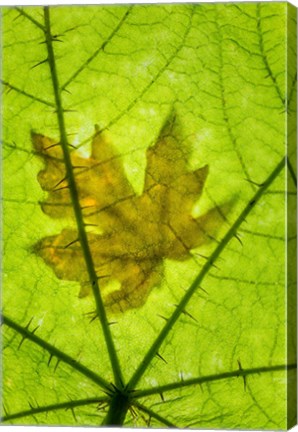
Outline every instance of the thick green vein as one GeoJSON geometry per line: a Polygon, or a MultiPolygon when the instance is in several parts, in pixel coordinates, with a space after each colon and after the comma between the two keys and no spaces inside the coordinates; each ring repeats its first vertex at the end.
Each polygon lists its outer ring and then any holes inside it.
{"type": "Polygon", "coordinates": [[[169,421],[165,418],[157,413],[151,409],[148,408],[142,404],[138,403],[139,402],[134,402],[133,405],[135,407],[149,416],[149,420],[148,422],[150,427],[150,419],[153,418],[158,421],[162,424],[171,428],[178,428],[173,423],[169,421]]]}
{"type": "Polygon", "coordinates": [[[50,357],[55,357],[59,360],[67,364],[97,384],[105,390],[110,391],[111,387],[109,383],[100,376],[89,369],[73,358],[49,343],[35,334],[35,331],[31,332],[27,327],[23,327],[8,317],[2,314],[2,322],[9,327],[13,329],[21,335],[23,340],[27,339],[49,352],[50,357]]]}
{"type": "Polygon", "coordinates": [[[40,98],[37,96],[31,94],[13,85],[8,82],[1,79],[2,84],[7,87],[8,90],[13,90],[20,94],[29,98],[33,100],[41,103],[48,106],[52,107],[56,106],[53,103],[49,102],[44,99],[40,98]]]}
{"type": "Polygon", "coordinates": [[[78,234],[91,284],[96,306],[97,315],[101,324],[114,376],[115,383],[120,389],[123,385],[123,379],[117,354],[107,318],[99,287],[98,279],[95,268],[88,241],[82,210],[80,206],[77,187],[71,160],[68,143],[60,88],[53,45],[53,37],[51,33],[50,12],[49,7],[45,7],[44,12],[46,44],[48,53],[48,60],[52,81],[55,99],[56,109],[60,135],[60,143],[63,153],[68,184],[75,217],[77,224],[78,234]]]}
{"type": "Polygon", "coordinates": [[[31,416],[42,413],[46,413],[63,409],[68,410],[72,410],[77,407],[95,404],[99,404],[105,402],[109,399],[106,397],[95,397],[93,398],[87,398],[78,400],[68,401],[60,403],[45,405],[47,406],[35,407],[30,408],[32,409],[20,411],[16,413],[11,414],[7,414],[2,418],[2,422],[6,422],[12,420],[25,417],[31,416]]]}
{"type": "Polygon", "coordinates": [[[190,379],[181,379],[180,381],[167,384],[142,390],[136,390],[133,394],[135,398],[139,398],[147,396],[157,394],[161,394],[170,391],[177,390],[182,388],[196,385],[200,385],[205,383],[212,382],[234,378],[242,377],[243,379],[250,375],[258,375],[266,373],[272,373],[276,372],[293,370],[297,368],[297,364],[293,364],[289,365],[280,365],[264,367],[260,367],[247,369],[240,369],[229,372],[214,374],[206,376],[198,377],[190,379]]]}
{"type": "Polygon", "coordinates": [[[247,217],[260,199],[285,166],[286,160],[284,156],[276,167],[260,187],[244,209],[206,262],[202,269],[189,288],[173,313],[151,346],[131,378],[128,384],[128,389],[134,389],[139,381],[158,352],[159,349],[176,322],[185,309],[189,301],[210,269],[232,238],[234,237],[242,223],[247,217]]]}

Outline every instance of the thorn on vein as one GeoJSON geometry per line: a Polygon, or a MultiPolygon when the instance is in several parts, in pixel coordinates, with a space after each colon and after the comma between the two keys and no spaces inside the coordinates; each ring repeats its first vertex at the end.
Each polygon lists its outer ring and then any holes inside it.
{"type": "Polygon", "coordinates": [[[49,146],[44,148],[44,151],[47,151],[53,148],[58,146],[59,147],[60,147],[60,143],[56,143],[54,144],[53,144],[49,146]]]}
{"type": "MultiPolygon", "coordinates": [[[[244,387],[244,391],[246,391],[247,384],[246,380],[246,376],[243,374],[241,374],[243,378],[244,387]]],[[[238,366],[240,373],[244,371],[243,370],[240,360],[240,359],[237,360],[238,366]]],[[[238,377],[240,375],[239,373],[238,377]]]]}
{"type": "Polygon", "coordinates": [[[60,359],[57,359],[57,362],[54,368],[54,371],[55,373],[60,362],[60,359]]]}
{"type": "Polygon", "coordinates": [[[162,355],[157,352],[156,355],[158,357],[166,364],[168,364],[166,360],[161,356],[162,355]]]}
{"type": "Polygon", "coordinates": [[[52,189],[52,192],[57,192],[65,189],[69,189],[69,185],[61,187],[60,188],[52,189]]]}
{"type": "Polygon", "coordinates": [[[168,320],[169,319],[164,316],[160,314],[157,314],[157,316],[161,318],[167,322],[168,320]]]}
{"type": "Polygon", "coordinates": [[[31,69],[33,69],[47,62],[48,62],[48,58],[45,59],[39,62],[38,63],[31,67],[31,69]]]}
{"type": "Polygon", "coordinates": [[[243,241],[242,243],[241,239],[237,233],[235,233],[234,236],[239,242],[241,245],[242,247],[243,245],[243,241]]]}
{"type": "Polygon", "coordinates": [[[75,243],[79,241],[79,239],[78,238],[74,240],[63,247],[65,249],[66,249],[75,243]]]}

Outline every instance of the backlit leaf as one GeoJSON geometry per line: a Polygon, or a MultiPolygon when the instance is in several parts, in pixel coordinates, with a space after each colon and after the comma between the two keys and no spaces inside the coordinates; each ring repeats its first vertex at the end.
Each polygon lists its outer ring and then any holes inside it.
{"type": "Polygon", "coordinates": [[[296,407],[294,400],[296,357],[295,308],[296,265],[294,259],[296,247],[296,175],[295,164],[296,108],[296,20],[294,7],[282,2],[226,3],[2,8],[3,93],[2,128],[3,150],[3,418],[4,424],[101,426],[106,425],[246,429],[285,429],[295,423],[296,407]]]}

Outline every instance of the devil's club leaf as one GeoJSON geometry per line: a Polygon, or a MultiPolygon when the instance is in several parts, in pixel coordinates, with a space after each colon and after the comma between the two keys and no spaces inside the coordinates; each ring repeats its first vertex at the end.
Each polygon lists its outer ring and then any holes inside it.
{"type": "MultiPolygon", "coordinates": [[[[86,226],[92,227],[88,234],[88,238],[100,283],[104,294],[112,279],[121,284],[105,296],[105,304],[115,311],[141,306],[146,300],[152,288],[160,283],[163,276],[163,260],[167,258],[182,261],[190,258],[190,251],[213,239],[224,218],[228,205],[213,208],[201,216],[194,218],[191,214],[195,202],[200,198],[208,172],[208,165],[191,172],[188,167],[189,150],[181,144],[178,119],[173,114],[166,122],[155,144],[148,149],[144,189],[140,197],[136,195],[127,179],[120,159],[108,138],[104,134],[95,133],[92,143],[92,150],[90,158],[84,158],[78,155],[76,151],[72,151],[72,162],[78,187],[80,204],[82,209],[86,226]]],[[[73,215],[70,196],[61,147],[54,140],[32,132],[32,138],[35,149],[45,162],[46,168],[39,173],[38,180],[43,189],[49,192],[48,198],[42,205],[44,212],[55,219],[73,215]]],[[[80,281],[81,285],[80,297],[89,294],[90,286],[77,231],[73,229],[65,229],[58,235],[44,238],[35,246],[37,252],[61,279],[80,281]]]]}
{"type": "Polygon", "coordinates": [[[286,429],[295,423],[295,410],[285,401],[295,383],[294,371],[296,359],[295,304],[296,269],[290,258],[295,256],[296,234],[295,204],[296,64],[296,13],[292,6],[283,2],[225,3],[1,8],[3,20],[3,107],[2,130],[4,163],[3,178],[4,228],[2,304],[4,309],[3,342],[3,415],[5,423],[80,426],[116,424],[106,414],[113,411],[118,396],[118,422],[130,427],[167,426],[221,429],[286,429]],[[100,294],[111,312],[106,319],[104,304],[99,314],[100,294]],[[81,284],[81,295],[88,294],[91,278],[93,294],[80,299],[76,294],[81,284]],[[130,391],[129,411],[122,387],[130,391]],[[289,171],[284,163],[286,143],[288,147],[289,171]],[[168,113],[175,108],[180,121],[173,115],[164,123],[168,113]],[[33,134],[34,148],[29,136],[32,129],[45,135],[33,134]],[[94,289],[98,274],[100,290],[94,289]],[[71,183],[69,190],[65,166],[71,183]]]}

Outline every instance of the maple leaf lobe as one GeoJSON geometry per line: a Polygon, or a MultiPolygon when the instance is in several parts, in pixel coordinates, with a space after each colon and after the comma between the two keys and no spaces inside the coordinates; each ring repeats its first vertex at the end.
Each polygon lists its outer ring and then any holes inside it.
{"type": "MultiPolygon", "coordinates": [[[[90,248],[106,306],[113,312],[121,311],[142,306],[145,302],[154,286],[160,285],[163,277],[163,263],[166,258],[182,261],[190,258],[190,251],[210,241],[223,223],[227,206],[215,207],[197,218],[192,217],[191,212],[195,203],[201,196],[209,170],[208,166],[204,166],[194,171],[189,171],[188,166],[189,151],[182,141],[179,123],[175,115],[171,115],[165,123],[155,144],[147,150],[146,156],[147,160],[143,192],[140,196],[136,195],[125,174],[121,158],[117,153],[107,135],[96,132],[93,138],[90,158],[84,158],[75,150],[70,152],[78,193],[79,201],[83,212],[84,222],[94,227],[87,233],[90,248]],[[116,281],[120,287],[111,292],[109,288],[111,281],[116,281]]],[[[81,285],[80,297],[89,294],[91,288],[75,223],[61,146],[52,139],[32,132],[32,142],[37,153],[43,160],[45,168],[38,173],[38,180],[43,190],[49,193],[42,205],[42,211],[53,218],[68,218],[74,227],[69,226],[56,235],[45,237],[35,246],[35,250],[53,270],[59,279],[79,281],[81,285]]]]}

